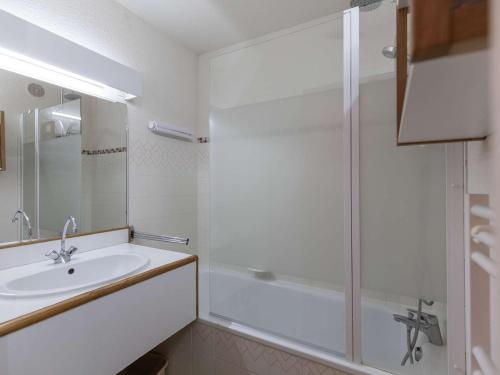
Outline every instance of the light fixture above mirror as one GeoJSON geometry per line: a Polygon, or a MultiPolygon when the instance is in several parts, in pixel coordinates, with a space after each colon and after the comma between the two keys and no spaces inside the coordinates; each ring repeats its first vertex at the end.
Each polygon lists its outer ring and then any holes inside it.
{"type": "Polygon", "coordinates": [[[142,95],[142,80],[138,72],[48,31],[3,11],[0,11],[0,23],[2,31],[0,35],[0,68],[9,71],[113,102],[123,102],[142,95]]]}

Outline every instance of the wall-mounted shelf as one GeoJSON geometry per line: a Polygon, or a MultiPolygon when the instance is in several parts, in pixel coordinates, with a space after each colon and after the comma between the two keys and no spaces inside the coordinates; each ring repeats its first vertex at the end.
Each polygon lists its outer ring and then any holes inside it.
{"type": "Polygon", "coordinates": [[[185,130],[177,128],[168,124],[157,121],[150,121],[148,124],[148,128],[152,133],[163,136],[168,137],[179,139],[186,141],[193,142],[196,140],[195,135],[185,130]]]}
{"type": "Polygon", "coordinates": [[[487,0],[414,0],[407,9],[401,0],[397,12],[397,141],[398,145],[405,145],[473,140],[483,140],[489,133],[488,122],[488,57],[486,49],[487,25],[487,0]]]}

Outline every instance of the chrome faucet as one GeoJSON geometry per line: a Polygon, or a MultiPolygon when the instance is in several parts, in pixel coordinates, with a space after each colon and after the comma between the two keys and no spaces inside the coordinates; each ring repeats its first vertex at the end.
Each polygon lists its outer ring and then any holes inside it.
{"type": "MultiPolygon", "coordinates": [[[[29,216],[26,213],[26,212],[22,210],[17,210],[19,211],[16,211],[12,219],[12,223],[15,223],[19,218],[20,215],[23,219],[28,229],[29,240],[32,240],[32,233],[33,235],[31,223],[29,216]]],[[[21,242],[22,240],[22,235],[21,237],[21,242]]]]}
{"type": "Polygon", "coordinates": [[[78,249],[77,247],[73,246],[66,250],[66,243],[67,231],[70,223],[72,226],[72,233],[75,234],[78,232],[78,228],[76,220],[73,216],[68,216],[64,225],[63,230],[61,236],[61,248],[59,252],[52,250],[45,254],[45,256],[55,261],[53,263],[60,263],[62,262],[66,263],[70,262],[72,256],[78,249]]]}
{"type": "MultiPolygon", "coordinates": [[[[407,339],[407,351],[403,358],[401,365],[404,366],[409,359],[411,364],[413,364],[413,351],[420,349],[415,347],[420,330],[427,336],[431,344],[439,346],[443,346],[443,341],[440,330],[439,323],[437,316],[422,311],[422,304],[429,306],[433,305],[434,301],[429,301],[422,299],[418,299],[418,309],[407,309],[408,313],[407,316],[396,314],[393,315],[395,321],[406,325],[407,339]],[[414,331],[413,337],[410,336],[413,329],[414,331]]],[[[421,352],[419,351],[420,354],[415,353],[415,357],[418,361],[421,357],[421,352]]]]}

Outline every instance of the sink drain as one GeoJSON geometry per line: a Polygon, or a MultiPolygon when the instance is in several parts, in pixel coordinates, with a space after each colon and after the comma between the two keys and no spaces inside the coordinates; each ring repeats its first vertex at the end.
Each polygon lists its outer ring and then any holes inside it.
{"type": "Polygon", "coordinates": [[[68,275],[69,273],[70,275],[74,273],[75,272],[74,268],[70,268],[68,271],[68,275]]]}

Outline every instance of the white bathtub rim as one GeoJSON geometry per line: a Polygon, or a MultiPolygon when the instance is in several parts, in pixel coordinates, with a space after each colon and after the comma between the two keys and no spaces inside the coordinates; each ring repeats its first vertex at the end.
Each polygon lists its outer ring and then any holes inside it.
{"type": "Polygon", "coordinates": [[[272,335],[250,327],[204,313],[200,313],[199,321],[210,326],[220,329],[241,337],[281,350],[290,354],[322,364],[355,375],[394,375],[394,374],[368,366],[352,362],[334,355],[326,353],[292,341],[272,335]]]}
{"type": "MultiPolygon", "coordinates": [[[[279,279],[273,280],[260,280],[252,277],[251,273],[225,267],[221,265],[217,265],[213,268],[203,264],[199,271],[202,282],[206,282],[202,276],[203,275],[209,276],[211,272],[222,274],[245,279],[275,287],[284,287],[291,290],[303,292],[316,296],[345,299],[345,290],[340,286],[336,286],[332,289],[326,289],[323,287],[315,285],[301,284],[295,281],[279,279]]],[[[362,306],[384,311],[391,314],[396,313],[406,314],[407,308],[416,308],[415,298],[404,296],[405,302],[381,298],[376,298],[372,296],[361,295],[362,306]],[[410,301],[411,299],[412,303],[405,303],[410,301]]],[[[426,312],[437,315],[441,321],[446,322],[446,305],[440,301],[434,301],[433,307],[426,307],[426,312]]]]}

